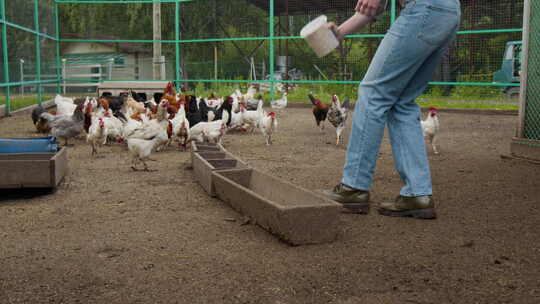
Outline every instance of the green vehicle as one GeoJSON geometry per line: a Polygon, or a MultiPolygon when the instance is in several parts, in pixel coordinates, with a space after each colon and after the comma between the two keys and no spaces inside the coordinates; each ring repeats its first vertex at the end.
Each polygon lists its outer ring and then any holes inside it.
{"type": "MultiPolygon", "coordinates": [[[[511,41],[507,42],[501,69],[494,74],[493,81],[497,83],[520,83],[521,70],[522,54],[522,41],[511,41]]],[[[519,87],[509,86],[510,87],[505,87],[501,90],[511,98],[515,98],[519,97],[520,89],[519,87]]]]}

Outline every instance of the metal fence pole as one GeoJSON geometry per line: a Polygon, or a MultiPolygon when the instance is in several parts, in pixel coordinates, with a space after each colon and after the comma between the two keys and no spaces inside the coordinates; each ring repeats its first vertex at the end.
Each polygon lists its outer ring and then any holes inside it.
{"type": "MultiPolygon", "coordinates": [[[[41,45],[40,36],[36,34],[35,38],[36,50],[36,80],[41,81],[41,45]]],[[[39,4],[38,0],[34,0],[34,14],[35,30],[38,34],[40,30],[39,21],[39,4]]],[[[37,91],[38,103],[41,104],[42,100],[42,85],[40,81],[37,86],[37,91]]]]}
{"type": "Polygon", "coordinates": [[[524,0],[524,22],[523,26],[524,28],[522,40],[523,41],[522,50],[523,57],[522,60],[522,68],[520,80],[520,97],[518,126],[516,134],[518,138],[524,138],[525,120],[525,112],[527,92],[528,68],[529,55],[530,33],[530,23],[526,21],[530,20],[531,10],[531,4],[530,0],[524,0]]]}
{"type": "Polygon", "coordinates": [[[275,64],[274,59],[275,61],[274,46],[274,0],[269,0],[269,38],[270,36],[269,45],[269,54],[270,58],[269,59],[270,81],[270,100],[274,100],[274,85],[275,77],[274,73],[275,69],[275,64]]]}
{"type": "Polygon", "coordinates": [[[66,82],[67,76],[66,63],[67,59],[65,58],[63,58],[62,61],[62,74],[63,92],[64,96],[66,93],[66,82]]]}
{"type": "Polygon", "coordinates": [[[112,75],[113,63],[114,59],[112,58],[111,58],[108,63],[108,80],[112,80],[112,75]]]}
{"type": "MultiPolygon", "coordinates": [[[[4,23],[2,23],[2,35],[3,63],[4,67],[3,72],[6,83],[10,83],[9,70],[8,52],[7,35],[7,25],[4,23]]],[[[9,85],[5,87],[6,92],[5,93],[5,115],[8,116],[10,115],[11,106],[10,93],[10,87],[9,85]]],[[[5,0],[0,0],[0,12],[2,20],[5,20],[6,18],[5,0]]]]}
{"type": "Polygon", "coordinates": [[[55,25],[56,47],[55,63],[56,67],[56,74],[57,80],[56,85],[56,90],[57,94],[60,94],[61,90],[60,85],[61,78],[60,57],[60,39],[59,18],[59,6],[57,2],[55,1],[54,5],[55,25]]]}
{"type": "Polygon", "coordinates": [[[180,82],[179,81],[181,77],[180,74],[181,65],[180,62],[180,46],[179,42],[180,38],[180,2],[176,2],[175,5],[175,57],[176,61],[175,70],[175,85],[177,89],[177,91],[180,86],[180,82]]]}
{"type": "Polygon", "coordinates": [[[391,14],[390,16],[391,20],[390,20],[392,25],[395,21],[397,12],[397,8],[396,3],[398,0],[391,0],[391,14]]]}

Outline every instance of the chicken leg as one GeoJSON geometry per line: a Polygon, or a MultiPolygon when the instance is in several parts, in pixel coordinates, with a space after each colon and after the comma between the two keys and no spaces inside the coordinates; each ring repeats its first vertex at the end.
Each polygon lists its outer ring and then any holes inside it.
{"type": "Polygon", "coordinates": [[[92,143],[91,148],[92,146],[92,150],[91,155],[93,156],[97,155],[97,150],[94,143],[92,143]]]}
{"type": "Polygon", "coordinates": [[[153,169],[155,170],[150,170],[148,167],[147,162],[146,164],[145,160],[141,160],[141,162],[142,162],[144,166],[144,170],[142,171],[149,172],[155,172],[159,170],[153,169]]]}
{"type": "Polygon", "coordinates": [[[436,146],[435,141],[435,136],[429,136],[429,140],[431,145],[432,145],[432,147],[434,154],[439,154],[439,153],[436,146]]]}
{"type": "Polygon", "coordinates": [[[336,134],[337,138],[336,143],[337,147],[340,143],[342,138],[341,134],[343,130],[343,127],[342,126],[338,126],[336,129],[336,134]]]}

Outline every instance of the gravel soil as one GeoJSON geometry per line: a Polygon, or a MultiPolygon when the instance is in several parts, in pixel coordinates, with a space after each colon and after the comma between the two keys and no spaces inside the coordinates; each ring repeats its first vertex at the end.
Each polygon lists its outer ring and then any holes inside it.
{"type": "MultiPolygon", "coordinates": [[[[509,115],[487,115],[439,112],[442,129],[439,140],[440,155],[430,154],[438,219],[431,221],[382,217],[373,210],[368,216],[343,214],[340,219],[341,237],[332,244],[290,247],[257,226],[245,223],[241,215],[219,200],[208,197],[194,180],[192,171],[186,170],[190,154],[172,149],[152,155],[158,161],[148,163],[157,172],[132,172],[125,148],[117,145],[102,148],[100,158],[91,157],[89,145],[81,138],[68,151],[70,172],[55,192],[0,191],[0,303],[335,303],[540,303],[540,166],[499,157],[508,152],[517,117],[509,115]]],[[[308,189],[330,188],[339,182],[345,155],[345,144],[336,148],[334,130],[330,125],[322,134],[316,127],[308,108],[291,108],[278,114],[279,124],[274,145],[267,147],[261,134],[229,133],[224,140],[225,147],[254,167],[308,189]]],[[[401,181],[394,170],[390,145],[385,137],[378,164],[372,194],[374,202],[392,200],[399,192],[401,181]]],[[[28,113],[0,120],[0,137],[37,137],[28,113]]],[[[350,125],[344,134],[348,139],[350,125]]]]}

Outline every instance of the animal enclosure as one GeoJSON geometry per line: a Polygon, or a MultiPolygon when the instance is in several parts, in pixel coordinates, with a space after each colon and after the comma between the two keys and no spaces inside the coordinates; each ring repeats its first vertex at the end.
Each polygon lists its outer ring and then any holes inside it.
{"type": "MultiPolygon", "coordinates": [[[[298,34],[302,26],[319,15],[326,14],[332,22],[341,23],[353,14],[356,0],[339,0],[310,2],[294,0],[235,0],[231,1],[143,0],[118,1],[114,0],[0,0],[1,47],[0,90],[0,104],[4,104],[4,113],[9,114],[15,106],[12,101],[25,96],[37,96],[38,103],[54,93],[61,93],[78,88],[85,88],[84,93],[89,94],[103,81],[159,81],[152,78],[152,51],[154,42],[160,42],[164,61],[161,67],[166,80],[173,80],[177,87],[210,86],[214,88],[222,84],[244,86],[250,83],[258,83],[269,90],[272,97],[276,88],[281,89],[288,86],[328,85],[334,89],[347,86],[352,92],[362,78],[379,43],[390,26],[398,17],[401,9],[397,0],[391,1],[388,9],[378,20],[355,35],[350,35],[338,50],[323,58],[317,58],[298,34]],[[162,34],[160,41],[152,40],[152,5],[160,1],[162,34]]],[[[449,94],[453,92],[459,96],[494,96],[500,92],[516,92],[521,78],[521,52],[512,53],[508,49],[508,45],[522,46],[524,1],[463,0],[462,5],[462,24],[456,40],[452,44],[443,58],[429,89],[436,94],[449,94]],[[506,80],[497,76],[505,73],[505,65],[509,65],[514,77],[506,80]]],[[[531,92],[522,106],[522,120],[519,137],[538,141],[540,132],[538,104],[535,100],[538,80],[534,76],[529,78],[527,86],[531,92]]],[[[533,68],[539,63],[534,54],[529,54],[527,62],[533,68]]],[[[530,12],[538,11],[538,4],[531,1],[530,12]]],[[[530,46],[536,46],[538,37],[531,35],[530,46]]],[[[531,14],[531,28],[536,24],[535,14],[531,14]]]]}

